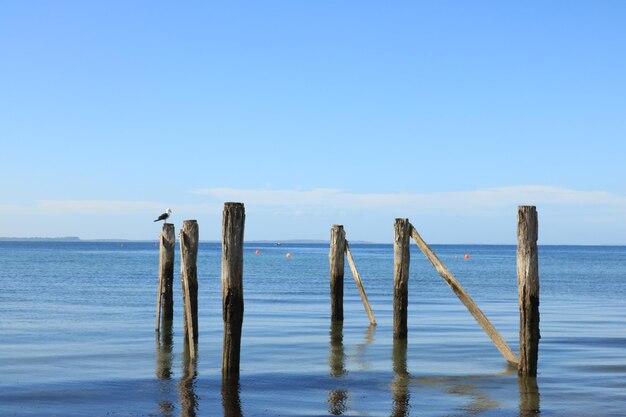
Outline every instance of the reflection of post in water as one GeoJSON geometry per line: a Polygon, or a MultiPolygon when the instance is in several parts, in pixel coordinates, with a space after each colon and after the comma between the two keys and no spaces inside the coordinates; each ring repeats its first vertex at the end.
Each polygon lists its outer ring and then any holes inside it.
{"type": "Polygon", "coordinates": [[[195,392],[195,380],[197,373],[196,357],[192,358],[190,354],[189,343],[185,338],[183,357],[182,370],[182,375],[179,384],[179,398],[181,409],[181,417],[195,417],[197,408],[197,398],[195,392]]]}
{"type": "Polygon", "coordinates": [[[410,377],[407,368],[407,339],[393,339],[393,369],[395,376],[391,384],[393,399],[392,417],[405,417],[409,415],[410,404],[409,403],[410,396],[409,391],[409,385],[410,377]]]}
{"type": "Polygon", "coordinates": [[[520,393],[520,400],[519,405],[520,417],[529,417],[540,416],[540,396],[536,377],[526,376],[518,375],[518,381],[520,393]]]}
{"type": "Polygon", "coordinates": [[[343,321],[331,321],[330,342],[330,353],[329,357],[330,373],[331,377],[340,377],[347,374],[345,367],[345,356],[343,344],[343,321]]]}
{"type": "Polygon", "coordinates": [[[366,331],[365,336],[363,342],[355,346],[354,351],[353,359],[359,366],[359,370],[365,371],[371,368],[371,366],[364,358],[366,349],[373,343],[374,339],[374,330],[376,329],[376,325],[370,324],[366,331]]]}
{"type": "MultiPolygon", "coordinates": [[[[345,367],[345,353],[343,343],[343,321],[331,321],[330,340],[330,353],[329,357],[330,377],[341,378],[347,374],[345,367]]],[[[348,392],[345,390],[340,389],[330,391],[328,400],[329,408],[329,414],[334,415],[341,415],[347,411],[347,404],[348,392]]]]}
{"type": "MultiPolygon", "coordinates": [[[[172,319],[163,316],[161,332],[156,333],[156,376],[162,386],[161,391],[169,395],[171,387],[172,365],[172,319]]],[[[173,415],[174,405],[171,401],[163,400],[158,403],[159,409],[164,417],[169,417],[173,415]]]]}
{"type": "Polygon", "coordinates": [[[241,406],[239,377],[235,375],[236,376],[225,374],[222,378],[222,390],[221,388],[222,401],[224,412],[224,417],[243,417],[241,406]]]}
{"type": "Polygon", "coordinates": [[[172,362],[172,345],[173,341],[172,326],[172,320],[163,317],[162,327],[161,332],[156,333],[156,350],[157,354],[156,375],[159,380],[167,380],[171,379],[172,371],[171,372],[172,362]]]}

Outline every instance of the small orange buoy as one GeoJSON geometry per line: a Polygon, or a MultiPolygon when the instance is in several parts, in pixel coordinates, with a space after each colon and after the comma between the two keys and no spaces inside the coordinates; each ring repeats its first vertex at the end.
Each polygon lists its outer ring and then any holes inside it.
{"type": "Polygon", "coordinates": [[[470,259],[470,255],[469,254],[465,254],[464,257],[466,259],[470,259]]]}
{"type": "Polygon", "coordinates": [[[291,258],[292,256],[292,254],[291,253],[287,253],[286,256],[287,258],[291,258]]]}
{"type": "Polygon", "coordinates": [[[257,255],[259,255],[261,253],[260,250],[256,250],[255,253],[257,255]]]}

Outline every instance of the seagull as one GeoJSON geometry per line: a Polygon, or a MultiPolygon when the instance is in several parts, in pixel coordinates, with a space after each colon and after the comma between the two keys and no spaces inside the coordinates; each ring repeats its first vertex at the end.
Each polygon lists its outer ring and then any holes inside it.
{"type": "Polygon", "coordinates": [[[167,219],[169,218],[172,212],[172,210],[168,208],[167,208],[165,212],[160,215],[159,216],[154,222],[160,221],[163,220],[165,225],[167,219]]]}

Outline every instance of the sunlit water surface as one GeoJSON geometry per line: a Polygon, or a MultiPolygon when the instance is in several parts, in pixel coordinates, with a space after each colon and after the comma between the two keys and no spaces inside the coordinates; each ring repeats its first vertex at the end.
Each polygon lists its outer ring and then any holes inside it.
{"type": "MultiPolygon", "coordinates": [[[[154,243],[32,242],[0,242],[0,416],[497,416],[626,416],[626,247],[540,246],[541,336],[538,379],[519,379],[431,265],[414,246],[411,255],[408,343],[392,342],[393,249],[391,245],[350,245],[379,325],[371,328],[348,269],[345,278],[345,319],[343,325],[330,323],[328,252],[327,245],[246,244],[244,266],[245,309],[240,380],[222,384],[221,367],[222,323],[220,277],[221,245],[202,242],[199,252],[199,340],[197,361],[190,361],[183,344],[180,278],[176,271],[174,332],[157,340],[154,328],[159,249],[154,243]]],[[[448,245],[432,247],[514,349],[518,350],[518,319],[515,246],[458,246],[448,245]]]]}

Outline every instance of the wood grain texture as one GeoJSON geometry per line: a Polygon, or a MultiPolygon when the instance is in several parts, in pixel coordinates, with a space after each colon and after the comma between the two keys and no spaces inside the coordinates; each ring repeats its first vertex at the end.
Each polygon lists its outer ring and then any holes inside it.
{"type": "Polygon", "coordinates": [[[532,206],[518,206],[518,236],[517,259],[518,291],[520,318],[520,350],[518,371],[522,375],[537,376],[538,348],[540,336],[539,323],[539,283],[537,242],[538,238],[538,220],[536,208],[532,206]]]}
{"type": "Polygon", "coordinates": [[[240,367],[241,336],[244,312],[243,275],[243,248],[245,217],[245,209],[243,204],[230,202],[224,204],[222,230],[222,301],[224,328],[222,370],[223,377],[238,376],[240,367]]]}
{"type": "Polygon", "coordinates": [[[407,321],[408,313],[408,286],[410,259],[410,232],[411,226],[408,219],[395,219],[394,230],[394,287],[393,310],[393,337],[396,339],[406,339],[408,335],[407,321]]]}
{"type": "Polygon", "coordinates": [[[160,237],[159,280],[157,295],[156,322],[155,330],[160,331],[161,325],[161,321],[165,322],[173,320],[173,287],[174,265],[175,233],[174,224],[164,223],[160,237]]]}
{"type": "Polygon", "coordinates": [[[331,229],[329,258],[330,272],[330,286],[331,308],[331,321],[340,321],[344,319],[343,308],[344,276],[344,256],[346,244],[345,241],[345,232],[342,225],[333,225],[331,229]]]}
{"type": "Polygon", "coordinates": [[[183,290],[184,312],[184,323],[185,335],[189,344],[191,358],[195,357],[196,350],[195,346],[198,340],[198,298],[197,261],[199,234],[198,224],[196,220],[184,220],[179,236],[181,251],[181,278],[183,290]]]}

